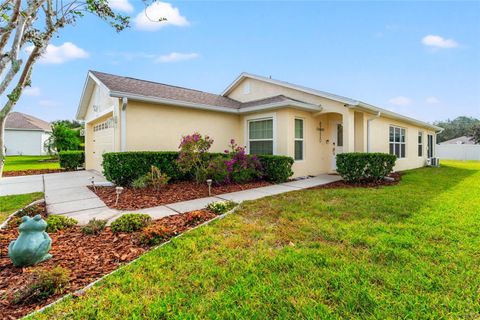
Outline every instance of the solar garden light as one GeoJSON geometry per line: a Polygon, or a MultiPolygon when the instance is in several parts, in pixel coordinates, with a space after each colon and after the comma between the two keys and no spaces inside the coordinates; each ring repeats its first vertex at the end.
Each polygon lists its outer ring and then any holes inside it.
{"type": "Polygon", "coordinates": [[[116,187],[115,189],[116,195],[116,197],[115,208],[118,204],[119,198],[121,193],[123,192],[124,188],[122,187],[116,187]]]}
{"type": "Polygon", "coordinates": [[[96,193],[95,180],[94,182],[95,177],[93,176],[89,179],[91,179],[91,183],[95,193],[96,193]]]}
{"type": "Polygon", "coordinates": [[[206,180],[208,187],[208,193],[210,197],[211,195],[211,191],[212,179],[208,179],[206,180]]]}

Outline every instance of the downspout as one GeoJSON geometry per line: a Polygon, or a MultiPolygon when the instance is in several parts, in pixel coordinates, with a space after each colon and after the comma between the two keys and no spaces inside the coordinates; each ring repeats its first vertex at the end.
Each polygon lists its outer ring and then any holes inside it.
{"type": "Polygon", "coordinates": [[[434,145],[433,149],[434,147],[434,152],[432,154],[433,157],[436,157],[437,150],[436,145],[438,140],[437,139],[437,135],[441,133],[445,130],[445,128],[441,128],[440,130],[435,132],[435,140],[434,145]]]}
{"type": "Polygon", "coordinates": [[[367,120],[367,153],[370,153],[371,151],[371,122],[376,119],[380,117],[381,116],[381,112],[378,112],[376,116],[367,120]]]}
{"type": "Polygon", "coordinates": [[[126,110],[128,102],[128,98],[124,97],[122,99],[122,104],[120,112],[120,117],[121,137],[120,136],[121,143],[121,150],[119,151],[123,152],[126,151],[126,110]]]}

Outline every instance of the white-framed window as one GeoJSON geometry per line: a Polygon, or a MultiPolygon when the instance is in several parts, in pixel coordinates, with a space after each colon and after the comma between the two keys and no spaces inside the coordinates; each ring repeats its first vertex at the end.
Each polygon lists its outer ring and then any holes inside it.
{"type": "Polygon", "coordinates": [[[390,126],[389,131],[389,153],[397,156],[397,158],[405,158],[406,154],[406,129],[404,128],[399,127],[395,126],[390,126]]]}
{"type": "Polygon", "coordinates": [[[419,157],[423,157],[423,133],[424,132],[420,131],[418,133],[418,155],[419,157]]]}
{"type": "Polygon", "coordinates": [[[272,155],[274,148],[273,123],[273,118],[264,118],[262,119],[256,119],[248,121],[248,149],[250,154],[254,154],[263,155],[261,154],[272,155]]]}
{"type": "Polygon", "coordinates": [[[294,140],[295,138],[294,144],[295,142],[294,149],[294,157],[295,161],[304,160],[304,120],[300,118],[295,118],[295,135],[294,140]]]}

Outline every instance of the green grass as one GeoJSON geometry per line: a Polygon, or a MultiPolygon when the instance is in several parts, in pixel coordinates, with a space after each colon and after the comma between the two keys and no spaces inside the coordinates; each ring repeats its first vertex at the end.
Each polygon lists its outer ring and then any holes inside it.
{"type": "Polygon", "coordinates": [[[43,198],[43,193],[31,193],[29,194],[2,196],[0,198],[0,224],[11,214],[16,211],[22,208],[36,200],[43,198]]]}
{"type": "Polygon", "coordinates": [[[441,168],[424,168],[407,172],[399,185],[374,189],[332,189],[297,191],[244,204],[235,214],[189,233],[158,249],[145,254],[141,259],[98,284],[84,296],[67,299],[34,318],[41,319],[165,319],[270,319],[274,318],[333,319],[363,318],[368,319],[475,319],[480,316],[480,162],[445,162],[441,168]]]}
{"type": "Polygon", "coordinates": [[[4,169],[5,172],[10,171],[34,170],[43,169],[60,169],[58,161],[54,162],[46,162],[41,160],[47,160],[52,158],[49,156],[7,156],[4,169]]]}

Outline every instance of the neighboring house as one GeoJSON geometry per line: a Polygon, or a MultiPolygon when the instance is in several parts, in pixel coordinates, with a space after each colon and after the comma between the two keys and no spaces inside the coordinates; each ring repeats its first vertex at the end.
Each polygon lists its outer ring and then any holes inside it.
{"type": "Polygon", "coordinates": [[[457,160],[480,160],[480,144],[476,144],[472,137],[464,136],[445,141],[440,143],[437,147],[437,151],[438,156],[442,159],[457,160]]]}
{"type": "Polygon", "coordinates": [[[44,144],[49,137],[52,131],[50,123],[26,114],[18,112],[12,112],[6,117],[5,134],[5,146],[7,155],[45,155],[46,151],[44,144]]]}
{"type": "Polygon", "coordinates": [[[243,73],[219,95],[165,84],[91,71],[87,76],[77,114],[77,118],[86,122],[86,168],[101,171],[102,153],[116,151],[177,150],[182,136],[196,131],[207,134],[215,140],[211,152],[223,152],[232,137],[250,153],[286,155],[294,158],[294,176],[303,176],[335,171],[335,155],[342,152],[382,152],[396,154],[398,158],[395,170],[401,170],[425,166],[427,157],[433,157],[437,131],[439,127],[352,99],[305,87],[251,74],[243,73]]]}
{"type": "Polygon", "coordinates": [[[457,138],[456,138],[441,142],[440,145],[455,144],[461,144],[474,145],[475,143],[473,137],[462,136],[457,138]]]}

